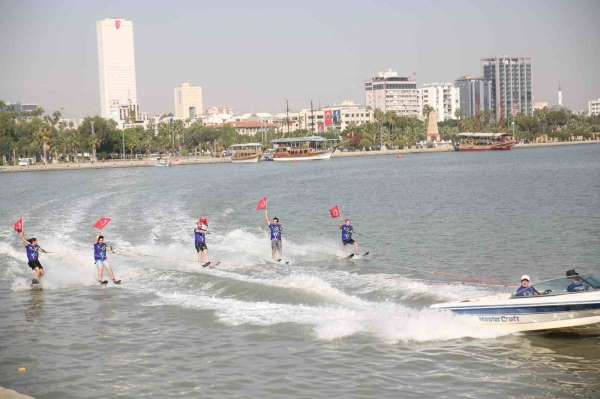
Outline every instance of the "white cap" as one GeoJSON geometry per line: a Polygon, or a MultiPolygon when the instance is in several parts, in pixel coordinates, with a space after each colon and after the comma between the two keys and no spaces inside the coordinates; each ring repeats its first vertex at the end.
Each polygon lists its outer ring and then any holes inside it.
{"type": "Polygon", "coordinates": [[[519,281],[521,281],[525,280],[530,281],[530,279],[529,275],[525,275],[527,274],[521,276],[521,280],[519,281]]]}

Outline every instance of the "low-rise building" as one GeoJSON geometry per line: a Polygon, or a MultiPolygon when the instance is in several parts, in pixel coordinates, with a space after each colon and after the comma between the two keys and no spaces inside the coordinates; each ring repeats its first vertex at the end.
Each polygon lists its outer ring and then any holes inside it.
{"type": "Polygon", "coordinates": [[[535,102],[533,103],[533,107],[534,111],[537,110],[541,110],[545,108],[549,107],[549,102],[545,101],[538,101],[540,102],[535,102]]]}
{"type": "Polygon", "coordinates": [[[292,121],[298,128],[320,133],[332,130],[344,131],[351,126],[357,126],[374,121],[374,112],[372,109],[362,105],[357,105],[350,101],[345,101],[338,105],[334,105],[322,107],[318,109],[304,109],[297,113],[292,121]]]}
{"type": "Polygon", "coordinates": [[[588,115],[591,116],[596,116],[600,115],[600,98],[597,99],[588,101],[588,115]]]}
{"type": "Polygon", "coordinates": [[[267,122],[260,120],[243,120],[239,121],[235,121],[227,124],[235,129],[238,134],[243,135],[250,136],[254,136],[276,130],[279,128],[279,125],[271,122],[267,122]]]}

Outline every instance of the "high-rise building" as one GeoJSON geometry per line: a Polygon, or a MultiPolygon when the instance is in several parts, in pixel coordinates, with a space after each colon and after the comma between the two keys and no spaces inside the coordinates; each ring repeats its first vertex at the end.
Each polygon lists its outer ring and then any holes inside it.
{"type": "Polygon", "coordinates": [[[458,88],[452,83],[429,83],[423,85],[421,89],[422,101],[422,106],[427,105],[436,111],[437,121],[440,122],[451,119],[457,119],[456,114],[460,106],[460,93],[458,88]]]}
{"type": "Polygon", "coordinates": [[[459,106],[461,115],[467,118],[476,117],[487,111],[488,112],[492,111],[491,92],[491,81],[480,78],[468,76],[463,76],[455,81],[455,85],[459,89],[460,95],[460,104],[459,106]]]}
{"type": "Polygon", "coordinates": [[[379,109],[384,112],[392,111],[401,116],[407,116],[422,117],[422,111],[420,90],[417,89],[416,78],[402,77],[395,71],[389,69],[378,73],[368,81],[365,82],[365,86],[366,105],[374,109],[379,109]]]}
{"type": "Polygon", "coordinates": [[[506,120],[519,113],[531,116],[533,112],[532,76],[531,57],[494,57],[481,59],[483,70],[483,78],[492,82],[492,108],[497,121],[506,120]]]}
{"type": "MultiPolygon", "coordinates": [[[[138,103],[136,85],[135,58],[134,49],[133,26],[130,20],[109,18],[96,22],[97,34],[99,77],[101,114],[102,118],[111,118],[120,122],[121,107],[134,105],[137,110],[138,103]]],[[[137,115],[129,115],[133,119],[138,119],[137,115]]]]}
{"type": "Polygon", "coordinates": [[[588,103],[588,115],[591,116],[596,116],[600,115],[600,98],[599,98],[595,100],[590,100],[588,103]]]}
{"type": "Polygon", "coordinates": [[[187,82],[182,84],[174,90],[175,112],[175,117],[181,119],[195,119],[201,117],[203,114],[203,109],[202,88],[199,86],[192,86],[187,82]]]}

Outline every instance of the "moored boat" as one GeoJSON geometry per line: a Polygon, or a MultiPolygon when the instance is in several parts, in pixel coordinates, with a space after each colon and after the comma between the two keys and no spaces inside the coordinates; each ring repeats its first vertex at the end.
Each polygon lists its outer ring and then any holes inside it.
{"type": "Polygon", "coordinates": [[[170,159],[166,158],[157,158],[155,161],[155,166],[164,167],[172,166],[171,165],[170,159]]]}
{"type": "Polygon", "coordinates": [[[514,143],[510,134],[504,133],[460,133],[457,135],[458,139],[454,146],[456,151],[500,151],[511,150],[514,143]]]}
{"type": "Polygon", "coordinates": [[[274,147],[273,158],[274,161],[291,161],[314,160],[329,160],[336,148],[331,145],[331,141],[319,136],[307,136],[309,137],[289,138],[278,139],[271,141],[274,147]]]}
{"type": "Polygon", "coordinates": [[[518,296],[507,294],[500,294],[479,298],[431,305],[435,309],[443,309],[451,311],[457,315],[466,317],[483,327],[505,332],[525,332],[530,331],[553,332],[568,332],[586,334],[600,334],[600,276],[588,275],[577,276],[583,284],[584,289],[579,291],[572,291],[570,287],[573,282],[572,278],[559,278],[541,282],[532,286],[541,294],[532,296],[518,296]]]}
{"type": "Polygon", "coordinates": [[[236,144],[231,146],[230,149],[232,152],[231,159],[233,163],[254,163],[259,161],[261,157],[262,153],[262,145],[259,143],[246,143],[244,144],[236,144]]]}

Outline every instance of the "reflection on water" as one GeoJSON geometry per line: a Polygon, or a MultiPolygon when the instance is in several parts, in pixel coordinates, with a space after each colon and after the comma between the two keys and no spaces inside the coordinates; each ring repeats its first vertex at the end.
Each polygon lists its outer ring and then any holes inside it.
{"type": "Polygon", "coordinates": [[[600,337],[585,337],[574,334],[553,334],[549,335],[524,335],[522,350],[520,353],[522,357],[527,358],[526,362],[530,364],[534,362],[543,367],[560,371],[560,378],[554,376],[553,381],[564,387],[570,387],[572,394],[587,394],[600,391],[600,382],[598,378],[598,370],[600,366],[600,337]]]}
{"type": "Polygon", "coordinates": [[[26,306],[25,315],[25,319],[29,322],[34,322],[42,317],[44,305],[43,290],[40,288],[32,288],[30,291],[30,296],[26,306]]]}

